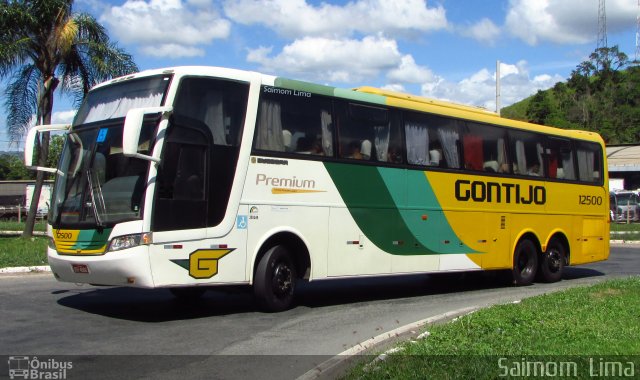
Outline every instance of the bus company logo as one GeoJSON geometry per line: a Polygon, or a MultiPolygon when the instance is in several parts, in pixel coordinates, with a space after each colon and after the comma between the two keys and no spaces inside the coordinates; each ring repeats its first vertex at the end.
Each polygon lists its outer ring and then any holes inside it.
{"type": "Polygon", "coordinates": [[[199,249],[189,254],[189,259],[172,259],[170,261],[187,270],[192,278],[199,279],[208,279],[218,274],[219,260],[228,254],[235,250],[235,248],[214,248],[212,249],[199,249]]]}
{"type": "Polygon", "coordinates": [[[543,206],[546,202],[546,189],[542,186],[522,185],[518,184],[464,180],[460,179],[455,182],[455,196],[458,201],[466,201],[496,203],[534,204],[543,206]]]}
{"type": "Polygon", "coordinates": [[[28,356],[9,356],[8,362],[9,376],[10,379],[66,379],[69,371],[74,367],[71,361],[61,361],[51,358],[44,360],[42,360],[35,356],[31,358],[28,356]]]}

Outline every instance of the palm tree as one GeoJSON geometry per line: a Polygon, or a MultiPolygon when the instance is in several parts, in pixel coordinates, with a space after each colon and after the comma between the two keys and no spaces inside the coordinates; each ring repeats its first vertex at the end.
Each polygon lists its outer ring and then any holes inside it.
{"type": "MultiPolygon", "coordinates": [[[[72,12],[73,0],[0,0],[0,79],[9,79],[5,99],[8,131],[13,141],[18,141],[28,129],[34,116],[36,125],[51,124],[54,92],[60,86],[59,91],[73,95],[77,106],[92,86],[107,79],[137,71],[131,56],[111,42],[103,26],[91,15],[72,12]]],[[[44,172],[38,172],[33,196],[23,236],[31,236],[44,176],[44,172]]],[[[39,142],[38,165],[46,166],[49,144],[49,133],[43,133],[39,142]]]]}

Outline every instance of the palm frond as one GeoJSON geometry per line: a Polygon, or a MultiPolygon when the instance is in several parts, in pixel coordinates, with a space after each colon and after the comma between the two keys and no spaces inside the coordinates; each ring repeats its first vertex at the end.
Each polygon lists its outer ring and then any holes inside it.
{"type": "Polygon", "coordinates": [[[8,110],[7,121],[7,127],[11,141],[18,141],[28,129],[31,123],[33,117],[37,112],[38,86],[40,75],[35,65],[25,65],[19,70],[15,72],[6,90],[5,106],[8,110]]]}

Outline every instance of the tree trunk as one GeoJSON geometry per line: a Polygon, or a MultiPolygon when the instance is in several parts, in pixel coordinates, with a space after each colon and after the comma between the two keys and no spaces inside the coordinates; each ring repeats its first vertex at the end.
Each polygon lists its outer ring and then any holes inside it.
{"type": "MultiPolygon", "coordinates": [[[[50,124],[53,106],[53,95],[59,81],[55,76],[51,75],[45,78],[41,98],[38,103],[38,113],[42,115],[42,119],[37,121],[37,125],[43,125],[50,124]]],[[[35,186],[24,229],[21,237],[32,237],[41,191],[45,176],[45,172],[39,171],[37,173],[35,186]]],[[[43,132],[41,143],[38,149],[38,165],[46,168],[49,149],[50,132],[43,132]]]]}

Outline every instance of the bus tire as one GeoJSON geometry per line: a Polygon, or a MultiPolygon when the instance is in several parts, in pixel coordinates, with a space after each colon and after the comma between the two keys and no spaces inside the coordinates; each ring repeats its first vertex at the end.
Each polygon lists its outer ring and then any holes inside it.
{"type": "Polygon", "coordinates": [[[546,251],[542,253],[539,263],[538,274],[539,280],[543,282],[552,283],[561,280],[566,256],[564,245],[556,239],[552,239],[548,245],[546,251]]]}
{"type": "Polygon", "coordinates": [[[514,285],[521,286],[530,285],[533,281],[535,279],[538,266],[538,251],[535,244],[530,239],[522,239],[516,246],[513,258],[513,267],[512,272],[514,285]]]}
{"type": "Polygon", "coordinates": [[[169,289],[175,298],[182,302],[194,302],[198,300],[203,296],[207,289],[203,287],[178,287],[174,288],[169,289]]]}
{"type": "Polygon", "coordinates": [[[259,261],[255,274],[253,287],[255,297],[259,305],[265,310],[271,312],[276,312],[286,310],[292,307],[294,299],[297,274],[295,265],[290,253],[284,245],[278,245],[269,249],[259,261]]]}

